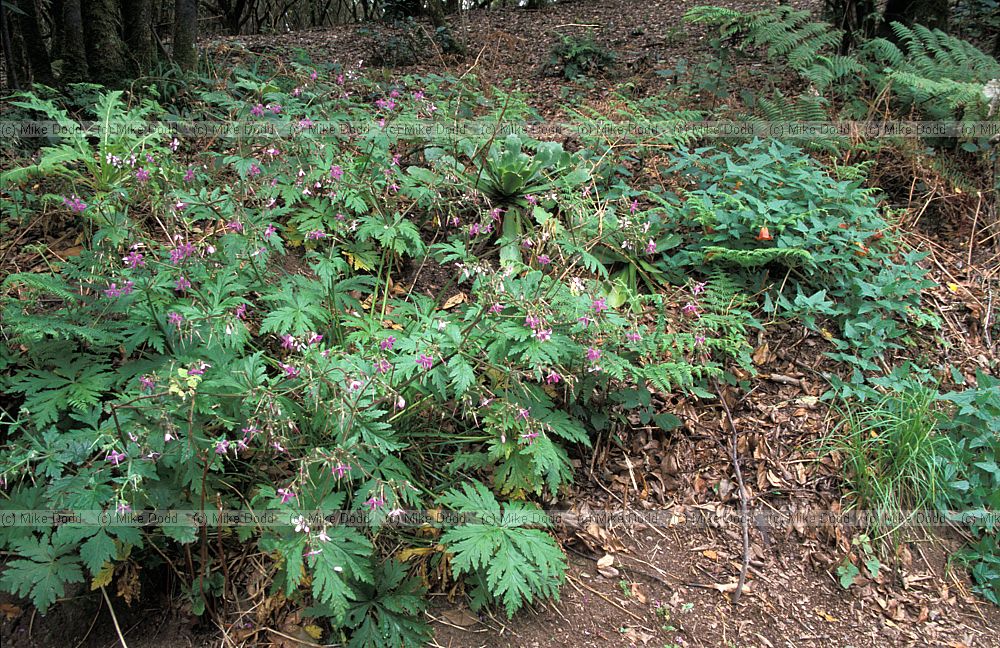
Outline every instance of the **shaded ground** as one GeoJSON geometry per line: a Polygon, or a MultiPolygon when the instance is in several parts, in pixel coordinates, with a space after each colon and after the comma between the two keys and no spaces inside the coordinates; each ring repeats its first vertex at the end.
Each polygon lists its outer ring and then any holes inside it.
{"type": "MultiPolygon", "coordinates": [[[[437,595],[429,615],[435,630],[435,645],[448,647],[731,646],[791,647],[820,646],[916,646],[987,647],[1000,645],[1000,609],[974,599],[962,567],[947,562],[962,540],[952,530],[903,545],[894,564],[883,569],[877,579],[861,579],[844,591],[833,572],[851,550],[851,535],[840,528],[752,528],[748,587],[735,609],[729,602],[742,560],[740,525],[711,522],[720,510],[735,511],[739,498],[725,444],[730,434],[721,408],[675,396],[655,404],[680,416],[685,425],[669,434],[636,426],[619,442],[598,438],[593,454],[578,460],[578,488],[562,504],[580,512],[581,521],[558,529],[572,563],[561,601],[538,604],[512,619],[470,613],[459,596],[437,595]],[[671,511],[674,522],[654,527],[590,525],[585,512],[626,509],[671,511]]],[[[614,83],[598,80],[590,87],[571,85],[544,70],[559,33],[592,33],[598,42],[618,52],[619,62],[614,82],[630,81],[639,95],[661,89],[668,81],[654,72],[684,57],[693,64],[710,56],[701,32],[680,33],[680,15],[696,2],[619,2],[576,2],[541,11],[470,12],[455,21],[456,38],[469,44],[468,55],[395,70],[394,75],[447,70],[458,75],[472,71],[488,84],[513,79],[513,86],[529,91],[533,104],[541,113],[554,117],[568,105],[567,96],[599,106],[614,83]]],[[[828,430],[828,412],[817,399],[824,388],[822,374],[836,368],[822,357],[826,343],[793,326],[771,326],[755,342],[759,378],[749,395],[726,394],[739,432],[739,453],[752,508],[788,512],[829,511],[840,507],[840,470],[836,457],[819,457],[816,441],[828,430]]],[[[996,355],[984,321],[989,315],[991,267],[974,263],[991,260],[993,249],[977,243],[965,197],[959,210],[945,214],[955,235],[932,241],[914,233],[911,241],[934,252],[927,265],[941,285],[927,296],[944,320],[948,351],[927,340],[927,355],[953,364],[971,378],[976,368],[995,369],[996,355]]],[[[226,628],[205,627],[176,607],[176,584],[166,577],[145,585],[141,597],[130,605],[108,590],[122,631],[130,648],[231,645],[322,645],[281,628],[226,628]]],[[[101,593],[81,589],[43,618],[10,598],[0,598],[2,646],[105,648],[121,643],[101,593]]],[[[250,56],[286,57],[291,49],[304,48],[313,60],[347,63],[370,59],[376,42],[351,26],[334,30],[229,39],[211,44],[219,56],[237,59],[250,56]]],[[[874,180],[887,186],[893,205],[910,209],[909,226],[937,194],[908,195],[906,175],[920,172],[911,167],[895,191],[888,173],[874,180]]],[[[773,3],[729,3],[744,9],[773,3]]]]}

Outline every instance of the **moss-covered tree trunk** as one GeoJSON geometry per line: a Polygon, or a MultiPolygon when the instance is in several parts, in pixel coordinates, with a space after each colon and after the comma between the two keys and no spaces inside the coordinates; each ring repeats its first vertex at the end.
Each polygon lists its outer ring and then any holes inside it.
{"type": "Polygon", "coordinates": [[[151,0],[122,0],[122,15],[125,40],[133,64],[134,72],[141,74],[149,70],[155,58],[154,42],[152,28],[152,5],[151,0]]]}
{"type": "Polygon", "coordinates": [[[17,17],[33,82],[49,85],[54,85],[54,81],[49,54],[39,28],[37,9],[35,0],[19,0],[15,4],[19,11],[17,17]]]}
{"type": "Polygon", "coordinates": [[[191,70],[195,68],[197,63],[197,53],[195,47],[195,43],[197,35],[197,0],[175,0],[175,17],[173,39],[173,52],[174,62],[184,70],[191,70]]]}
{"type": "Polygon", "coordinates": [[[63,0],[62,26],[63,30],[62,49],[62,67],[61,80],[65,83],[71,83],[85,81],[89,76],[89,68],[87,63],[82,13],[81,0],[63,0]]]}
{"type": "Polygon", "coordinates": [[[82,10],[85,50],[91,80],[110,86],[119,85],[126,77],[124,46],[120,33],[121,20],[118,2],[114,0],[82,0],[82,10]]]}

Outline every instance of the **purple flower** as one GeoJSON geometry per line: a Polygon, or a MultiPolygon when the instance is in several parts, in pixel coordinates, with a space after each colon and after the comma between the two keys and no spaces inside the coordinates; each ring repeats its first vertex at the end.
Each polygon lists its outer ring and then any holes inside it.
{"type": "Polygon", "coordinates": [[[348,387],[348,391],[353,392],[357,391],[363,388],[363,384],[361,380],[354,379],[349,382],[348,387]]]}
{"type": "Polygon", "coordinates": [[[535,332],[534,336],[541,342],[547,341],[551,338],[552,332],[552,328],[548,329],[540,329],[535,332]]]}
{"type": "Polygon", "coordinates": [[[332,180],[340,180],[344,173],[342,167],[339,165],[332,165],[329,174],[332,180]]]}
{"type": "Polygon", "coordinates": [[[644,251],[648,254],[652,254],[656,252],[656,245],[653,239],[649,239],[649,240],[644,251]]]}
{"type": "Polygon", "coordinates": [[[586,316],[579,317],[577,321],[583,324],[584,327],[587,327],[593,321],[590,317],[585,315],[586,316]]]}
{"type": "Polygon", "coordinates": [[[155,162],[155,158],[150,154],[148,152],[145,156],[147,163],[152,164],[155,162]]]}
{"type": "Polygon", "coordinates": [[[143,255],[136,250],[132,250],[127,256],[123,258],[123,261],[129,268],[134,269],[145,266],[143,255]]]}
{"type": "Polygon", "coordinates": [[[229,447],[229,441],[225,439],[220,439],[222,440],[217,441],[215,447],[215,454],[220,455],[227,454],[229,447]]]}
{"type": "Polygon", "coordinates": [[[378,374],[384,374],[389,372],[392,368],[391,363],[387,360],[383,358],[376,361],[375,364],[375,369],[378,374]]]}
{"type": "Polygon", "coordinates": [[[268,104],[267,107],[273,114],[280,114],[282,111],[282,106],[279,104],[268,104]]]}
{"type": "Polygon", "coordinates": [[[601,351],[592,347],[589,347],[586,353],[586,357],[588,361],[592,362],[596,362],[600,359],[602,354],[601,351]]]}
{"type": "Polygon", "coordinates": [[[635,332],[630,332],[626,334],[626,339],[630,342],[635,343],[641,341],[642,337],[639,333],[635,332]]]}
{"type": "Polygon", "coordinates": [[[600,313],[607,309],[606,301],[602,296],[592,301],[592,308],[596,313],[600,313]]]}
{"type": "Polygon", "coordinates": [[[530,329],[535,330],[541,325],[541,320],[537,316],[531,315],[527,315],[525,318],[525,326],[529,327],[530,329]]]}
{"type": "Polygon", "coordinates": [[[151,177],[149,171],[145,170],[145,169],[141,167],[135,172],[135,176],[138,181],[144,183],[148,181],[151,177]]]}
{"type": "Polygon", "coordinates": [[[190,242],[186,242],[172,249],[170,252],[170,259],[172,264],[176,265],[185,259],[191,256],[195,253],[195,248],[190,242]]]}
{"type": "Polygon", "coordinates": [[[188,374],[198,376],[204,375],[205,370],[212,365],[203,361],[199,361],[197,365],[195,365],[188,369],[188,374]]]}
{"type": "Polygon", "coordinates": [[[255,163],[251,163],[251,164],[248,170],[248,175],[252,177],[258,176],[261,172],[260,167],[255,163]]]}
{"type": "Polygon", "coordinates": [[[112,465],[117,466],[121,463],[126,459],[128,455],[124,452],[120,452],[113,450],[107,454],[106,461],[110,462],[112,465]]]}
{"type": "Polygon", "coordinates": [[[189,167],[182,179],[186,182],[194,181],[193,180],[195,176],[194,169],[189,167]]]}
{"type": "Polygon", "coordinates": [[[532,205],[537,205],[538,203],[538,198],[533,195],[529,194],[525,196],[526,200],[532,205]]]}
{"type": "Polygon", "coordinates": [[[433,358],[422,353],[421,353],[417,359],[416,363],[422,367],[426,370],[430,370],[433,366],[434,362],[433,358]]]}
{"type": "Polygon", "coordinates": [[[548,265],[552,262],[549,256],[545,254],[541,254],[537,259],[539,264],[543,266],[548,265]]]}
{"type": "Polygon", "coordinates": [[[638,210],[638,202],[637,200],[633,200],[630,206],[630,214],[635,214],[638,210]]]}
{"type": "Polygon", "coordinates": [[[276,228],[273,224],[269,224],[264,230],[263,235],[265,239],[269,238],[276,232],[276,228]]]}
{"type": "Polygon", "coordinates": [[[105,296],[111,299],[117,299],[122,295],[122,291],[117,287],[116,283],[110,283],[107,289],[104,290],[105,296]]]}
{"type": "Polygon", "coordinates": [[[351,466],[349,464],[339,463],[334,467],[332,468],[332,472],[338,479],[343,478],[344,475],[351,470],[351,466]]]}
{"type": "Polygon", "coordinates": [[[289,379],[297,377],[300,375],[300,370],[294,366],[286,364],[280,364],[281,367],[285,374],[286,378],[290,378],[289,379]]]}
{"type": "Polygon", "coordinates": [[[705,336],[699,333],[695,335],[694,341],[696,346],[699,346],[705,343],[706,339],[705,336]]]}
{"type": "Polygon", "coordinates": [[[140,388],[145,391],[152,391],[155,387],[155,382],[153,378],[148,375],[142,375],[139,379],[140,388]]]}
{"type": "Polygon", "coordinates": [[[238,233],[243,232],[244,228],[243,224],[235,219],[234,221],[227,223],[227,228],[231,231],[238,233]]]}
{"type": "Polygon", "coordinates": [[[296,343],[295,339],[292,335],[288,334],[284,334],[281,336],[282,342],[281,347],[288,350],[294,350],[296,347],[296,343]]]}
{"type": "Polygon", "coordinates": [[[309,240],[317,240],[327,237],[326,233],[321,230],[313,230],[308,232],[306,238],[309,240]]]}
{"type": "Polygon", "coordinates": [[[119,514],[123,514],[127,513],[131,511],[131,507],[127,503],[123,502],[119,502],[116,506],[116,512],[119,514]]]}
{"type": "Polygon", "coordinates": [[[700,294],[705,291],[707,284],[706,282],[698,282],[691,286],[691,291],[692,295],[696,296],[700,294]]]}
{"type": "Polygon", "coordinates": [[[498,302],[493,304],[488,311],[492,314],[497,314],[501,313],[504,307],[503,304],[498,302]]]}
{"type": "Polygon", "coordinates": [[[699,312],[697,304],[688,301],[682,309],[684,313],[689,315],[698,316],[699,312]]]}
{"type": "Polygon", "coordinates": [[[188,289],[192,287],[191,283],[186,277],[182,276],[175,282],[175,290],[178,292],[184,292],[188,289]]]}
{"type": "Polygon", "coordinates": [[[386,338],[380,342],[379,346],[382,351],[388,351],[392,349],[397,339],[391,335],[386,338]]]}
{"type": "Polygon", "coordinates": [[[522,434],[520,438],[524,440],[528,441],[529,444],[533,442],[535,438],[539,437],[539,433],[534,431],[522,434]]]}
{"type": "Polygon", "coordinates": [[[370,510],[373,511],[385,504],[385,500],[381,497],[377,497],[373,495],[364,504],[368,505],[370,510]]]}
{"type": "Polygon", "coordinates": [[[560,374],[552,370],[548,375],[545,380],[547,384],[554,384],[560,382],[561,378],[560,374]]]}
{"type": "Polygon", "coordinates": [[[169,312],[167,318],[169,323],[175,326],[179,329],[184,321],[184,317],[178,313],[174,312],[169,312]]]}
{"type": "Polygon", "coordinates": [[[264,106],[258,102],[250,111],[251,115],[258,117],[262,116],[264,111],[264,106]]]}
{"type": "Polygon", "coordinates": [[[88,205],[74,194],[68,198],[64,197],[63,200],[64,205],[73,211],[79,213],[84,211],[88,205]]]}
{"type": "Polygon", "coordinates": [[[279,488],[276,493],[279,495],[281,504],[286,504],[292,499],[296,498],[297,496],[294,492],[289,489],[279,488]]]}
{"type": "Polygon", "coordinates": [[[240,320],[244,319],[247,313],[247,308],[248,310],[247,304],[244,303],[237,306],[234,312],[235,317],[240,320]]]}
{"type": "Polygon", "coordinates": [[[321,334],[315,332],[311,332],[307,338],[307,344],[311,346],[318,344],[322,341],[323,337],[321,334]]]}
{"type": "Polygon", "coordinates": [[[298,123],[299,127],[303,129],[307,129],[311,127],[314,123],[311,119],[307,118],[302,118],[298,123]]]}

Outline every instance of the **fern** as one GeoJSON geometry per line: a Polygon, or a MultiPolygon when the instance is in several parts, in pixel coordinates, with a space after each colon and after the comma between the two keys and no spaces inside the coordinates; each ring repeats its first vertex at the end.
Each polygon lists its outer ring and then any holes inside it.
{"type": "Polygon", "coordinates": [[[527,526],[532,525],[549,526],[548,518],[535,505],[513,502],[501,506],[490,491],[481,483],[474,481],[445,493],[439,500],[445,507],[479,520],[447,529],[440,539],[452,555],[450,562],[454,576],[471,575],[477,586],[472,598],[474,605],[496,600],[501,601],[509,618],[518,610],[538,597],[557,598],[567,565],[564,555],[550,534],[527,526]]]}

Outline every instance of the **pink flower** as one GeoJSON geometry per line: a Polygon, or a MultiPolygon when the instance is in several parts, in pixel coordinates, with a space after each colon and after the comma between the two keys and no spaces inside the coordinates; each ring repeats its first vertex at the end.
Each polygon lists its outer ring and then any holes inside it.
{"type": "Polygon", "coordinates": [[[538,198],[533,195],[529,194],[525,196],[525,197],[528,203],[532,205],[537,205],[538,203],[538,198]]]}
{"type": "Polygon", "coordinates": [[[122,291],[117,287],[116,283],[110,283],[107,289],[104,290],[105,296],[111,299],[117,299],[122,295],[122,291]]]}
{"type": "Polygon", "coordinates": [[[175,290],[178,292],[184,292],[188,289],[192,287],[191,283],[186,277],[182,276],[175,282],[175,290]]]}
{"type": "Polygon", "coordinates": [[[354,379],[349,382],[348,387],[348,391],[353,392],[357,391],[363,388],[363,384],[361,380],[354,379]]]}
{"type": "Polygon", "coordinates": [[[520,418],[526,421],[529,420],[530,411],[525,408],[519,408],[517,418],[520,418]]]}
{"type": "Polygon", "coordinates": [[[592,347],[589,347],[586,353],[586,357],[589,362],[595,362],[600,359],[602,354],[601,351],[592,347]]]}
{"type": "Polygon", "coordinates": [[[697,334],[694,339],[695,345],[699,346],[705,343],[706,339],[704,335],[700,334],[697,334]]]}
{"type": "Polygon", "coordinates": [[[310,528],[307,523],[303,516],[299,516],[293,520],[292,520],[295,524],[295,532],[309,533],[310,528]]]}
{"type": "Polygon", "coordinates": [[[131,511],[131,506],[124,502],[119,502],[116,507],[116,512],[119,514],[123,514],[127,513],[131,511]]]}
{"type": "Polygon", "coordinates": [[[227,228],[231,231],[238,233],[243,232],[244,228],[243,224],[235,219],[234,221],[227,223],[227,228]]]}
{"type": "Polygon", "coordinates": [[[697,304],[688,301],[682,309],[684,313],[689,315],[698,316],[699,312],[697,304]]]}
{"type": "Polygon", "coordinates": [[[593,321],[590,317],[585,315],[579,318],[578,317],[578,322],[582,323],[584,327],[587,327],[593,321]]]}
{"type": "Polygon", "coordinates": [[[560,382],[561,378],[561,375],[554,371],[551,371],[546,378],[546,384],[554,384],[560,382]]]}
{"type": "Polygon", "coordinates": [[[318,73],[315,70],[311,72],[310,77],[310,78],[312,81],[316,81],[318,77],[318,73]]]}
{"type": "Polygon", "coordinates": [[[533,330],[537,329],[541,324],[541,320],[536,316],[530,315],[525,316],[525,325],[533,330]]]}
{"type": "Polygon", "coordinates": [[[323,335],[315,332],[311,332],[307,338],[307,344],[311,346],[318,344],[322,341],[323,335]]]}
{"type": "Polygon", "coordinates": [[[317,240],[327,237],[326,233],[321,230],[313,230],[308,232],[306,238],[309,240],[317,240]]]}
{"type": "Polygon", "coordinates": [[[144,258],[142,254],[135,250],[132,250],[129,255],[123,258],[123,261],[129,268],[134,269],[145,266],[144,258]]]}
{"type": "Polygon", "coordinates": [[[633,200],[630,206],[630,214],[635,214],[638,210],[638,202],[637,200],[633,200]]]}
{"type": "Polygon", "coordinates": [[[186,242],[172,249],[170,253],[170,259],[172,264],[176,265],[185,259],[191,256],[195,253],[195,248],[190,242],[186,242]]]}
{"type": "Polygon", "coordinates": [[[375,364],[375,369],[378,374],[384,374],[389,372],[392,368],[391,363],[387,360],[383,358],[376,361],[375,364]]]}
{"type": "Polygon", "coordinates": [[[635,343],[641,341],[642,338],[640,334],[636,332],[630,332],[626,334],[626,339],[630,342],[635,343]]]}
{"type": "Polygon", "coordinates": [[[592,308],[596,313],[600,313],[607,309],[606,300],[602,297],[595,299],[592,303],[592,308]]]}
{"type": "Polygon", "coordinates": [[[538,263],[543,266],[548,265],[552,262],[549,256],[545,254],[543,254],[538,257],[538,263]]]}
{"type": "Polygon", "coordinates": [[[155,382],[153,378],[148,375],[144,375],[139,378],[140,388],[145,391],[152,391],[155,387],[155,382]]]}
{"type": "Polygon", "coordinates": [[[194,169],[189,167],[185,173],[183,179],[185,182],[189,182],[193,180],[195,176],[194,169]]]}
{"type": "Polygon", "coordinates": [[[285,374],[286,378],[290,378],[289,379],[297,377],[300,375],[300,370],[294,366],[286,364],[280,364],[281,367],[285,374]]]}
{"type": "Polygon", "coordinates": [[[236,318],[241,320],[245,318],[248,309],[247,304],[244,303],[237,306],[234,312],[234,315],[236,318]]]}
{"type": "Polygon", "coordinates": [[[276,232],[276,228],[273,224],[269,224],[264,230],[263,235],[265,239],[269,238],[276,232]]]}
{"type": "Polygon", "coordinates": [[[298,123],[299,127],[303,129],[307,129],[311,127],[314,123],[311,119],[307,118],[302,118],[298,123]]]}
{"type": "Polygon", "coordinates": [[[330,169],[330,177],[334,180],[340,180],[344,174],[342,167],[338,165],[333,165],[330,169]]]}
{"type": "Polygon", "coordinates": [[[179,142],[176,137],[174,138],[173,138],[169,145],[171,151],[176,152],[179,147],[179,142]]]}
{"type": "Polygon", "coordinates": [[[381,341],[379,346],[382,351],[388,351],[392,349],[397,339],[391,335],[381,341]]]}
{"type": "Polygon", "coordinates": [[[386,501],[381,497],[377,497],[373,495],[364,503],[370,507],[368,508],[372,511],[384,505],[386,501]]]}
{"type": "Polygon", "coordinates": [[[433,358],[422,353],[421,353],[417,359],[416,363],[422,367],[426,370],[430,370],[433,366],[434,362],[433,358]]]}
{"type": "Polygon", "coordinates": [[[552,329],[546,329],[542,330],[540,329],[535,332],[534,336],[541,342],[548,341],[551,337],[552,333],[552,329]]]}
{"type": "Polygon", "coordinates": [[[178,313],[174,312],[169,312],[167,318],[169,323],[176,326],[179,330],[184,320],[184,317],[178,313]]]}
{"type": "Polygon", "coordinates": [[[652,254],[656,252],[656,246],[655,242],[650,238],[646,246],[645,251],[648,254],[652,254]]]}
{"type": "Polygon", "coordinates": [[[539,437],[539,433],[534,431],[522,434],[520,438],[524,440],[528,441],[529,444],[533,442],[535,438],[539,437]]]}
{"type": "Polygon", "coordinates": [[[281,347],[288,350],[294,350],[296,347],[296,343],[295,339],[292,335],[288,334],[283,334],[281,337],[282,342],[281,347]]]}
{"type": "Polygon", "coordinates": [[[106,461],[110,462],[112,465],[117,466],[121,464],[128,456],[126,453],[113,450],[107,454],[106,461]]]}
{"type": "Polygon", "coordinates": [[[345,474],[351,470],[351,465],[343,463],[339,463],[334,467],[332,468],[332,472],[338,479],[343,478],[345,474]]]}
{"type": "Polygon", "coordinates": [[[329,542],[330,538],[324,529],[319,533],[317,537],[320,541],[325,542],[329,542]]]}
{"type": "Polygon", "coordinates": [[[501,313],[504,307],[503,304],[498,302],[493,304],[488,311],[492,314],[497,314],[501,313]]]}
{"type": "Polygon", "coordinates": [[[74,194],[67,198],[63,198],[64,205],[73,211],[79,213],[83,212],[87,206],[81,199],[74,194]]]}
{"type": "Polygon", "coordinates": [[[691,290],[692,295],[696,296],[700,294],[705,291],[707,284],[706,282],[699,282],[692,285],[691,290]]]}
{"type": "Polygon", "coordinates": [[[229,447],[229,440],[223,439],[216,442],[215,449],[215,454],[220,455],[227,454],[229,447]]]}
{"type": "Polygon", "coordinates": [[[282,106],[279,104],[268,104],[267,107],[273,114],[280,114],[282,111],[282,106]]]}
{"type": "Polygon", "coordinates": [[[264,106],[258,102],[251,110],[251,115],[258,117],[262,116],[264,112],[264,106]]]}
{"type": "Polygon", "coordinates": [[[294,492],[289,489],[279,488],[276,493],[279,495],[281,504],[286,504],[292,499],[296,498],[297,496],[294,492]]]}
{"type": "Polygon", "coordinates": [[[136,179],[140,182],[146,182],[151,178],[149,171],[145,170],[146,169],[140,167],[135,173],[136,179]]]}
{"type": "Polygon", "coordinates": [[[251,164],[248,170],[248,175],[252,177],[258,176],[261,172],[260,167],[255,163],[251,163],[251,164]]]}

